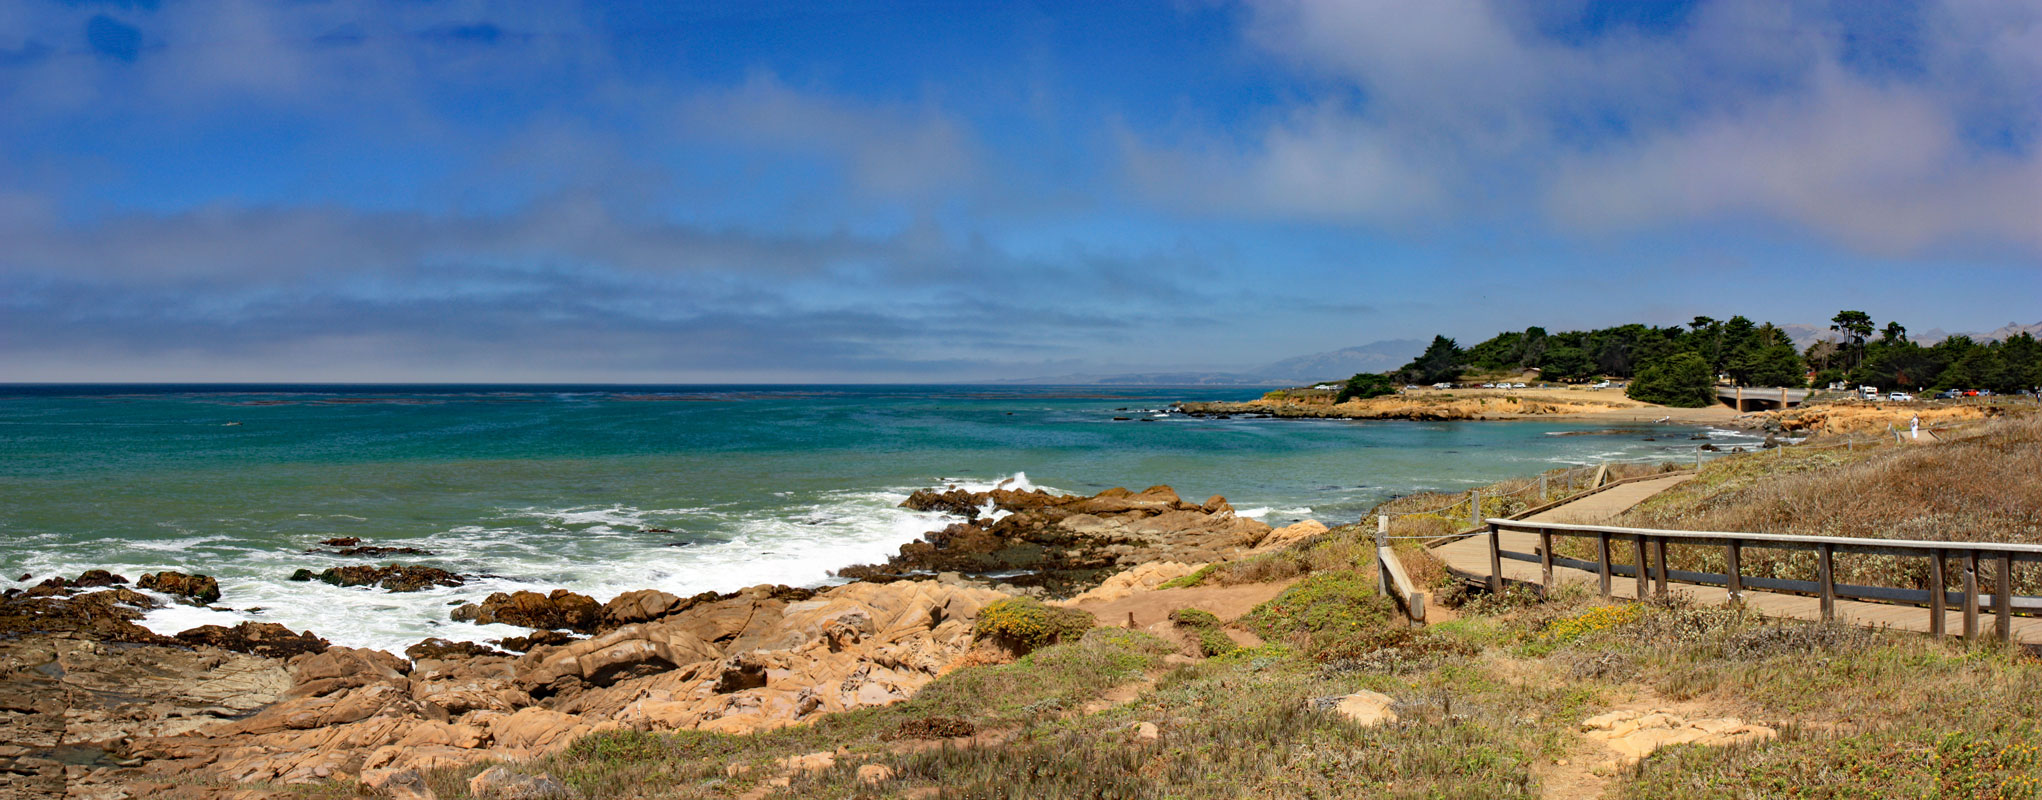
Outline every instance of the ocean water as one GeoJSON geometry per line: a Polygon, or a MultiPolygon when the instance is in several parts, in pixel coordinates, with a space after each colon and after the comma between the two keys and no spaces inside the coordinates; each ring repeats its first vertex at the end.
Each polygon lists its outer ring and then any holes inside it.
{"type": "MultiPolygon", "coordinates": [[[[339,644],[398,649],[428,636],[478,641],[523,633],[521,629],[450,622],[449,607],[499,591],[564,587],[605,599],[623,591],[653,587],[683,595],[767,583],[824,585],[838,566],[876,561],[951,519],[896,507],[915,488],[1009,484],[1081,493],[1167,483],[1193,501],[1222,493],[1242,512],[1279,525],[1309,517],[1332,524],[1350,522],[1387,497],[1424,489],[1453,490],[1568,463],[1692,458],[1689,428],[1564,422],[1438,422],[1194,419],[1162,411],[1173,400],[1248,400],[1260,390],[1189,388],[598,386],[14,386],[0,386],[0,589],[100,566],[130,576],[169,568],[217,577],[225,611],[176,606],[152,613],[144,624],[161,632],[257,619],[315,631],[339,644]],[[403,594],[287,581],[291,571],[368,562],[306,551],[323,539],[352,536],[371,544],[426,548],[435,555],[394,558],[477,576],[465,586],[403,594]]],[[[1752,443],[1734,433],[1714,431],[1718,446],[1752,443]]]]}

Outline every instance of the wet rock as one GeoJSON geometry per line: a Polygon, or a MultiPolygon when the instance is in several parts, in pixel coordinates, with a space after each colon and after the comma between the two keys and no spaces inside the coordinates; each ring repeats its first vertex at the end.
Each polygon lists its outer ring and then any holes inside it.
{"type": "Polygon", "coordinates": [[[203,605],[217,602],[221,596],[216,579],[209,576],[187,574],[173,571],[145,574],[136,584],[138,588],[174,595],[194,604],[203,605]]]}
{"type": "MultiPolygon", "coordinates": [[[[406,546],[395,547],[385,546],[357,546],[332,551],[333,555],[355,557],[378,557],[396,555],[418,555],[427,556],[434,555],[433,551],[406,546]]],[[[307,552],[322,552],[315,550],[307,552]]]]}
{"type": "Polygon", "coordinates": [[[580,640],[575,636],[557,631],[540,629],[525,637],[511,637],[491,642],[506,650],[517,652],[527,652],[543,647],[564,646],[580,640]]]}
{"type": "Polygon", "coordinates": [[[70,582],[70,587],[81,588],[90,588],[129,584],[129,580],[122,576],[114,574],[102,569],[93,569],[83,573],[76,579],[70,582]]]}
{"type": "Polygon", "coordinates": [[[603,610],[591,597],[560,588],[544,595],[534,592],[494,593],[479,604],[468,604],[457,608],[451,613],[452,620],[488,624],[501,623],[531,628],[555,630],[563,629],[592,634],[599,629],[603,610]]]}
{"type": "Polygon", "coordinates": [[[490,656],[503,656],[508,654],[475,642],[459,642],[438,638],[428,638],[407,648],[404,652],[407,657],[415,661],[457,659],[490,656]]]}
{"type": "Polygon", "coordinates": [[[363,541],[358,537],[339,537],[322,540],[320,544],[324,546],[335,547],[350,547],[358,545],[363,541]]]}
{"type": "Polygon", "coordinates": [[[413,592],[437,586],[453,587],[462,585],[466,582],[462,576],[437,568],[409,565],[389,564],[381,567],[367,566],[354,566],[331,568],[312,576],[308,570],[301,570],[291,576],[293,580],[315,579],[337,586],[379,586],[391,592],[413,592]]]}
{"type": "Polygon", "coordinates": [[[208,646],[265,657],[286,659],[300,654],[325,652],[331,643],[308,631],[300,633],[276,623],[244,622],[230,628],[214,625],[201,626],[180,632],[175,637],[177,641],[193,646],[208,646]]]}
{"type": "Polygon", "coordinates": [[[159,644],[171,644],[175,641],[134,624],[148,610],[160,606],[155,599],[124,587],[70,596],[61,593],[70,589],[51,589],[48,595],[23,594],[0,600],[0,638],[40,632],[72,632],[102,641],[159,644]]]}
{"type": "Polygon", "coordinates": [[[925,574],[953,572],[1014,587],[1014,591],[1065,597],[1098,584],[1109,575],[1150,561],[1211,562],[1240,554],[1263,540],[1272,530],[1260,521],[1239,517],[1223,498],[1214,497],[1201,504],[1186,503],[1169,486],[1153,486],[1138,493],[1117,487],[1089,497],[1005,490],[977,493],[959,490],[917,492],[903,506],[924,510],[949,511],[969,518],[901,547],[898,554],[882,564],[852,566],[837,571],[838,576],[872,582],[906,580],[925,574]],[[996,521],[981,518],[977,512],[989,507],[1012,512],[996,521]]]}

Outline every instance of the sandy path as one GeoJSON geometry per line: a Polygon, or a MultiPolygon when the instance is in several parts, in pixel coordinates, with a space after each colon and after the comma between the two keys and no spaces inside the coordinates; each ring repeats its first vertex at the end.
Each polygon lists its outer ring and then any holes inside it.
{"type": "Polygon", "coordinates": [[[1080,603],[1075,607],[1093,614],[1101,625],[1125,626],[1131,613],[1137,629],[1168,622],[1168,612],[1181,608],[1196,608],[1207,611],[1225,621],[1231,621],[1281,593],[1292,582],[1277,582],[1218,586],[1210,586],[1142,591],[1120,599],[1080,603]]]}

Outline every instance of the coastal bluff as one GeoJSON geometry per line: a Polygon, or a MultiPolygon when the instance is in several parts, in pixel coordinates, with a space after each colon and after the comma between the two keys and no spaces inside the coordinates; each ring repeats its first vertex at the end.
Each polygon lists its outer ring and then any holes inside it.
{"type": "Polygon", "coordinates": [[[1295,389],[1272,391],[1254,400],[1235,402],[1180,402],[1173,407],[1181,413],[1198,417],[1251,416],[1312,419],[1360,419],[1442,421],[1500,420],[1598,414],[1626,409],[1657,408],[1623,397],[1621,393],[1558,389],[1489,389],[1419,390],[1373,398],[1336,402],[1338,393],[1328,390],[1295,389]]]}
{"type": "MultiPolygon", "coordinates": [[[[769,586],[683,597],[657,590],[631,591],[603,603],[566,590],[499,594],[457,610],[454,618],[532,626],[533,634],[486,645],[428,639],[400,654],[331,645],[313,634],[255,622],[159,635],[135,623],[163,597],[131,589],[125,578],[98,571],[0,599],[0,767],[9,775],[5,798],[246,798],[271,796],[257,787],[349,779],[392,793],[417,784],[420,771],[492,760],[524,760],[559,751],[584,734],[605,730],[749,732],[802,724],[830,713],[899,702],[957,666],[1010,660],[1016,653],[973,633],[981,609],[1020,594],[1054,598],[1116,596],[1283,537],[1264,523],[1237,515],[1222,497],[1194,504],[1161,486],[1078,496],[1033,491],[944,489],[917,493],[904,506],[954,515],[959,521],[907,545],[885,563],[844,568],[845,584],[815,589],[769,586]]],[[[200,585],[202,575],[152,579],[147,586],[200,585]]]]}

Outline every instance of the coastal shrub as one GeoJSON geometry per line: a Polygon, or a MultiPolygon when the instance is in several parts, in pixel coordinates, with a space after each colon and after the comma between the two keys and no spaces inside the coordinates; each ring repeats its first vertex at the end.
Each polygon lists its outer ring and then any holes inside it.
{"type": "Polygon", "coordinates": [[[1373,575],[1358,570],[1312,574],[1242,617],[1239,624],[1267,640],[1301,640],[1307,654],[1316,659],[1354,657],[1393,643],[1399,635],[1388,623],[1395,608],[1392,601],[1376,592],[1373,575]]]}
{"type": "Polygon", "coordinates": [[[1194,608],[1180,608],[1170,612],[1169,617],[1172,622],[1180,626],[1195,628],[1219,627],[1223,622],[1215,615],[1205,610],[1194,608]]]}
{"type": "Polygon", "coordinates": [[[1594,606],[1574,615],[1554,620],[1538,631],[1534,638],[1537,643],[1552,646],[1570,644],[1590,634],[1606,631],[1636,621],[1643,612],[1642,606],[1630,603],[1624,604],[1594,606]]]}
{"type": "Polygon", "coordinates": [[[1925,719],[1903,727],[1842,734],[1787,728],[1778,739],[1746,747],[1718,748],[1690,745],[1667,748],[1643,762],[1614,795],[1623,798],[1744,797],[1748,796],[2042,798],[2042,756],[2035,745],[2042,735],[2032,721],[2003,720],[1976,728],[1941,727],[1925,719]]]}
{"type": "Polygon", "coordinates": [[[989,604],[980,611],[974,626],[974,638],[994,641],[1022,653],[1063,641],[1074,640],[1097,625],[1096,618],[1081,610],[1050,606],[1030,597],[1016,597],[989,604]]]}
{"type": "Polygon", "coordinates": [[[1239,649],[1239,645],[1221,629],[1221,620],[1210,612],[1194,608],[1181,608],[1171,612],[1169,617],[1174,624],[1190,631],[1200,655],[1207,657],[1223,655],[1239,649]]]}

